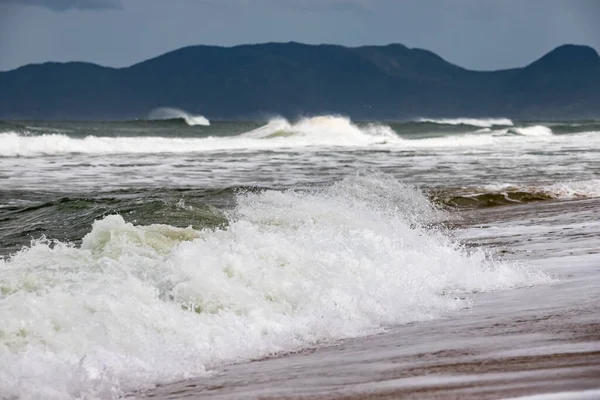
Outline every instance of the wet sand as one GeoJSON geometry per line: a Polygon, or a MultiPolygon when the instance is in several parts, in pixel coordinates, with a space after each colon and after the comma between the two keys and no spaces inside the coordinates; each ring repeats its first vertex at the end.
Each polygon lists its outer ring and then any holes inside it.
{"type": "Polygon", "coordinates": [[[215,369],[209,376],[166,385],[134,396],[139,398],[282,399],[497,399],[538,394],[567,392],[562,399],[600,399],[600,252],[600,224],[595,217],[600,209],[600,200],[535,204],[464,213],[463,223],[471,228],[458,230],[456,234],[471,244],[490,246],[498,252],[544,270],[557,278],[556,283],[508,291],[472,295],[473,307],[439,319],[395,327],[382,334],[332,343],[309,350],[215,369]]]}
{"type": "Polygon", "coordinates": [[[571,316],[548,315],[526,319],[488,318],[489,322],[468,320],[458,324],[448,320],[398,328],[395,332],[359,339],[345,341],[337,345],[291,355],[244,364],[229,366],[215,376],[166,386],[145,394],[152,398],[187,398],[318,399],[383,399],[406,398],[431,399],[495,399],[539,393],[600,389],[600,326],[597,312],[575,313],[571,316]]]}

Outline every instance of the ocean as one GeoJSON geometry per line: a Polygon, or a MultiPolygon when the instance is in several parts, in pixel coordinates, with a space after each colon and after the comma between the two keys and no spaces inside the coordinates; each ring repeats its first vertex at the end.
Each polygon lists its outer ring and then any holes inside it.
{"type": "Polygon", "coordinates": [[[0,121],[0,398],[53,399],[143,397],[290,398],[303,394],[312,398],[359,398],[366,393],[389,393],[374,399],[421,393],[421,398],[434,398],[430,387],[451,391],[456,398],[489,398],[474,390],[481,386],[504,396],[560,391],[548,382],[559,382],[583,398],[599,395],[600,385],[588,376],[600,376],[599,308],[600,292],[600,125],[599,121],[513,121],[509,119],[420,119],[402,122],[353,121],[342,116],[324,115],[289,121],[279,117],[264,121],[214,121],[168,109],[167,119],[108,122],[0,121]],[[532,356],[527,371],[553,371],[545,386],[530,376],[515,387],[516,369],[504,370],[517,357],[532,356]],[[486,371],[480,360],[505,368],[486,371]],[[540,357],[557,357],[548,362],[539,368],[540,357]]]}

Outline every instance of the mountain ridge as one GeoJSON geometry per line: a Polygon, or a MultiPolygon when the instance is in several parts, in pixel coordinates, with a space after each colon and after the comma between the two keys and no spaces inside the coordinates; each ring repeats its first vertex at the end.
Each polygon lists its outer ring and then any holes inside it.
{"type": "Polygon", "coordinates": [[[29,64],[10,71],[0,72],[0,119],[110,119],[143,118],[154,108],[162,106],[178,107],[214,118],[228,119],[280,115],[292,117],[326,112],[344,114],[356,118],[388,118],[483,116],[487,117],[500,116],[537,119],[591,118],[600,116],[600,57],[594,48],[570,44],[559,46],[523,67],[492,71],[474,71],[452,64],[433,52],[396,43],[380,46],[309,45],[296,42],[240,45],[228,47],[199,45],[183,47],[126,67],[117,68],[82,62],[29,64]]]}

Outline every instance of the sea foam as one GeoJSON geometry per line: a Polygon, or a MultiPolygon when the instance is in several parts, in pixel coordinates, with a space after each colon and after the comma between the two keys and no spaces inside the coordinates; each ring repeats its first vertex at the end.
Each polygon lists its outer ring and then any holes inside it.
{"type": "Polygon", "coordinates": [[[273,119],[262,127],[237,136],[192,138],[162,137],[115,137],[89,136],[82,138],[75,138],[62,134],[26,135],[14,132],[0,133],[0,156],[10,157],[19,156],[33,156],[78,153],[85,154],[162,153],[183,153],[228,150],[256,150],[330,146],[341,147],[362,147],[371,145],[403,142],[392,129],[385,125],[371,124],[364,127],[358,127],[345,117],[327,116],[305,118],[293,124],[284,119],[273,119]]]}
{"type": "Polygon", "coordinates": [[[554,136],[548,127],[538,126],[502,128],[500,124],[509,125],[513,121],[500,119],[481,120],[467,119],[445,120],[424,120],[438,123],[461,124],[471,124],[483,128],[470,133],[452,134],[430,138],[411,138],[410,133],[402,138],[388,125],[377,123],[357,124],[346,117],[332,115],[312,116],[294,122],[281,118],[274,118],[259,128],[233,136],[183,137],[157,136],[98,136],[75,137],[53,131],[44,134],[29,132],[21,132],[9,131],[0,133],[0,157],[12,157],[21,156],[30,157],[65,154],[88,154],[92,155],[129,154],[194,153],[231,150],[244,151],[333,148],[357,148],[378,147],[392,150],[467,147],[484,147],[504,144],[520,146],[524,143],[553,142],[577,142],[583,138],[596,137],[595,132],[581,132],[571,135],[554,136]]]}
{"type": "Polygon", "coordinates": [[[552,136],[553,134],[552,130],[548,127],[541,125],[537,125],[533,126],[521,127],[509,128],[508,133],[525,136],[552,136]]]}
{"type": "Polygon", "coordinates": [[[342,145],[365,145],[400,140],[396,133],[388,125],[372,124],[362,127],[358,127],[347,117],[328,115],[301,119],[293,124],[282,118],[276,118],[271,120],[265,125],[242,135],[242,137],[263,139],[279,137],[289,137],[307,144],[311,141],[317,144],[342,145]]]}
{"type": "Polygon", "coordinates": [[[485,185],[482,189],[489,192],[503,193],[512,192],[538,193],[548,196],[549,198],[560,199],[595,198],[600,197],[600,179],[590,179],[592,180],[570,181],[562,181],[551,184],[543,185],[529,185],[505,183],[485,185]]]}
{"type": "Polygon", "coordinates": [[[337,339],[368,334],[394,324],[432,319],[470,305],[469,292],[501,289],[548,281],[544,276],[507,263],[495,261],[480,250],[467,250],[430,225],[445,218],[419,191],[383,175],[360,175],[349,177],[329,187],[307,192],[271,191],[238,195],[237,207],[229,214],[229,225],[223,229],[198,231],[165,225],[135,226],[116,214],[95,222],[79,247],[64,243],[38,240],[9,259],[0,261],[0,393],[9,397],[56,399],[71,398],[111,398],[158,383],[198,376],[219,365],[297,349],[337,339]]]}
{"type": "Polygon", "coordinates": [[[416,121],[421,122],[426,122],[447,125],[468,125],[476,127],[485,128],[489,128],[495,126],[512,126],[514,125],[512,120],[505,118],[486,118],[482,119],[470,118],[462,118],[440,119],[421,118],[416,121]]]}

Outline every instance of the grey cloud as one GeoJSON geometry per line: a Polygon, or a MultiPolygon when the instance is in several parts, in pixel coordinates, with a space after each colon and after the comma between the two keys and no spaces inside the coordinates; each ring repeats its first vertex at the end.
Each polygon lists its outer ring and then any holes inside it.
{"type": "Polygon", "coordinates": [[[362,14],[363,13],[371,13],[374,3],[364,0],[308,0],[300,2],[291,2],[287,3],[281,2],[280,5],[295,7],[310,11],[318,11],[316,12],[329,11],[350,12],[362,14]]]}
{"type": "Polygon", "coordinates": [[[65,11],[71,9],[90,10],[113,9],[121,9],[123,8],[121,0],[0,0],[0,3],[13,4],[18,4],[22,5],[43,7],[55,11],[65,11]]]}
{"type": "Polygon", "coordinates": [[[586,44],[600,50],[600,0],[292,0],[0,0],[0,69],[10,69],[33,62],[82,60],[110,66],[126,66],[184,46],[200,44],[223,45],[277,41],[283,42],[328,43],[353,46],[398,43],[433,51],[454,64],[473,69],[499,69],[525,65],[557,46],[565,43],[586,44]],[[59,10],[96,9],[89,12],[59,12],[59,10]]]}

